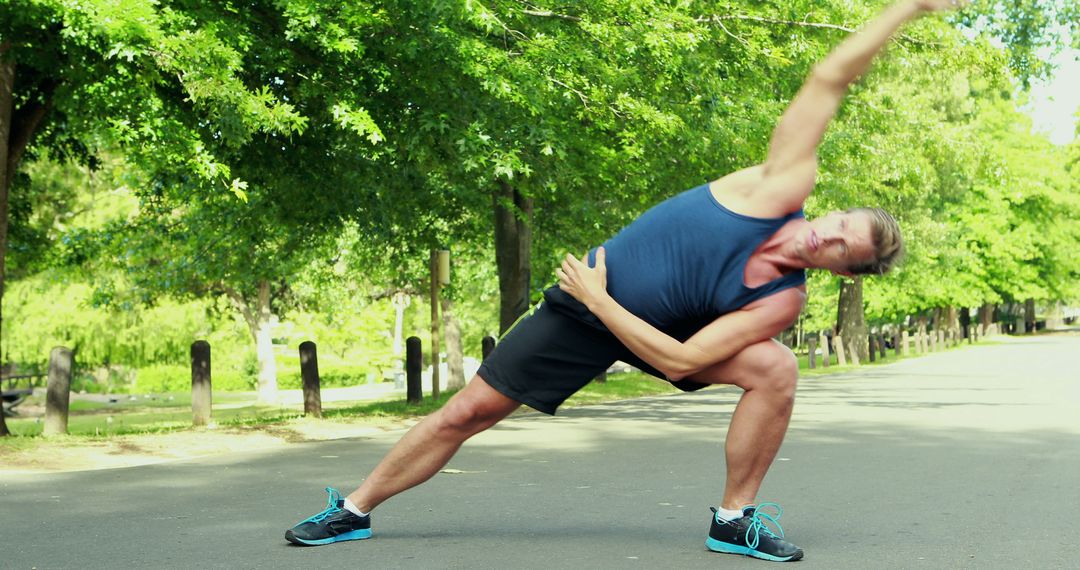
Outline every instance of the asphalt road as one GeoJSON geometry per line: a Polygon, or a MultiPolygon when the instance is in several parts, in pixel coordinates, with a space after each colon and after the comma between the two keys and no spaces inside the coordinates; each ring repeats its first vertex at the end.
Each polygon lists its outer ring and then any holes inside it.
{"type": "MultiPolygon", "coordinates": [[[[401,433],[292,446],[284,450],[123,469],[63,474],[6,477],[0,485],[0,568],[401,568],[525,569],[576,568],[762,568],[774,563],[707,552],[703,545],[711,506],[719,500],[723,475],[722,441],[738,392],[720,387],[699,392],[573,409],[554,417],[519,414],[472,440],[447,466],[455,470],[384,504],[374,514],[375,539],[313,548],[294,547],[283,540],[283,530],[324,507],[326,484],[350,491],[401,433]]],[[[798,568],[1077,568],[1080,525],[1080,336],[1059,335],[1007,340],[844,373],[803,379],[789,436],[762,490],[762,499],[783,503],[786,535],[807,551],[798,568]]]]}

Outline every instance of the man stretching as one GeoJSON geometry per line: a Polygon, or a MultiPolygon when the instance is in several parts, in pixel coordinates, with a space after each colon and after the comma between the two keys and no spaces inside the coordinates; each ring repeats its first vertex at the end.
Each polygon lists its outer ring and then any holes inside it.
{"type": "Polygon", "coordinates": [[[818,63],[774,129],[765,163],[741,170],[661,202],[585,258],[567,257],[558,273],[559,285],[546,291],[544,303],[510,330],[464,390],[405,434],[357,490],[344,499],[331,488],[328,509],[286,530],[286,539],[296,544],[316,545],[371,537],[369,512],[389,498],[427,480],[444,467],[465,440],[497,423],[523,404],[548,414],[616,360],[623,360],[688,392],[712,384],[733,384],[744,390],[730,423],[725,447],[727,474],[722,502],[712,518],[706,545],[712,550],[778,561],[799,560],[804,552],[765,525],[778,517],[755,503],[758,490],[783,440],[791,414],[797,380],[797,362],[790,350],[771,339],[795,321],[806,299],[804,268],[823,268],[842,275],[887,272],[902,252],[901,240],[895,219],[880,209],[854,209],[807,221],[802,214],[802,206],[814,187],[817,167],[816,149],[850,84],[868,69],[872,60],[899,27],[922,13],[956,7],[959,0],[901,0],[818,63]]]}

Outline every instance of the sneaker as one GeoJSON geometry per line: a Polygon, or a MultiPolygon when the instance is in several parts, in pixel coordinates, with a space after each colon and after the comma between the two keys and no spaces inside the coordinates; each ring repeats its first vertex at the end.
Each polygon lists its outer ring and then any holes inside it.
{"type": "Polygon", "coordinates": [[[782,562],[801,560],[804,554],[801,549],[784,540],[784,532],[778,521],[783,512],[781,507],[774,503],[762,503],[761,505],[744,507],[742,517],[730,521],[720,518],[716,508],[710,508],[714,513],[706,545],[709,550],[717,552],[746,555],[765,560],[782,562]],[[775,509],[775,515],[763,512],[764,508],[775,509]],[[770,524],[775,527],[775,531],[770,528],[770,524]]]}
{"type": "Polygon", "coordinates": [[[329,494],[327,508],[321,512],[303,521],[286,531],[285,538],[292,543],[300,545],[323,545],[343,541],[365,539],[372,537],[370,521],[370,515],[361,517],[344,508],[344,500],[336,489],[327,486],[326,490],[329,494]]]}

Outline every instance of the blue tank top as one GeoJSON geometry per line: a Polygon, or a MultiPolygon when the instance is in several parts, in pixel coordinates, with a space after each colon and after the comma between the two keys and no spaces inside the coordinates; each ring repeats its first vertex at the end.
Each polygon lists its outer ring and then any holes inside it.
{"type": "MultiPolygon", "coordinates": [[[[756,218],[732,212],[717,201],[706,184],[670,198],[653,207],[605,243],[608,291],[620,305],[652,325],[683,340],[720,316],[732,312],[768,295],[805,283],[805,271],[799,270],[785,274],[759,287],[747,287],[744,283],[745,266],[754,249],[789,221],[803,216],[801,211],[779,218],[756,218]]],[[[545,299],[556,309],[602,328],[603,324],[583,306],[556,286],[545,291],[545,299]]],[[[595,249],[590,252],[590,262],[595,262],[595,249]]]]}

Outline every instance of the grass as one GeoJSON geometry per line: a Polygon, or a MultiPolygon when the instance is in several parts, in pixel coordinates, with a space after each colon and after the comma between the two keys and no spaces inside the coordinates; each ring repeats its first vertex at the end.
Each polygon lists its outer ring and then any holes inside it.
{"type": "MultiPolygon", "coordinates": [[[[76,400],[71,401],[68,429],[69,436],[93,439],[120,435],[168,433],[192,428],[191,398],[189,393],[171,393],[152,397],[119,395],[111,402],[76,400]]],[[[253,427],[279,424],[303,418],[302,406],[279,407],[255,405],[255,393],[214,392],[213,420],[218,427],[253,427]]],[[[454,392],[444,391],[437,402],[427,395],[420,405],[410,405],[403,398],[361,403],[353,402],[323,403],[323,421],[354,421],[358,419],[406,419],[424,416],[440,408],[454,392]]],[[[636,372],[612,374],[606,383],[591,383],[567,402],[568,407],[679,391],[668,384],[636,372]]],[[[44,423],[41,417],[17,417],[6,420],[13,434],[21,437],[0,439],[0,446],[19,445],[14,441],[41,434],[44,423]]],[[[40,401],[28,400],[27,405],[40,404],[40,401]]]]}
{"type": "MultiPolygon", "coordinates": [[[[91,440],[129,434],[158,434],[192,429],[191,393],[173,393],[154,396],[137,396],[119,395],[111,402],[76,400],[71,401],[68,432],[73,439],[87,438],[91,440]]],[[[220,427],[254,427],[279,425],[303,419],[302,406],[282,407],[256,405],[254,392],[214,392],[213,421],[220,427]]],[[[439,409],[453,393],[445,391],[437,402],[427,395],[420,405],[413,406],[400,399],[366,402],[339,402],[323,403],[323,421],[350,422],[361,420],[398,420],[424,416],[439,409]]],[[[646,396],[680,392],[676,387],[639,372],[611,374],[606,383],[592,382],[565,402],[564,406],[579,406],[646,396]]],[[[8,418],[7,423],[13,434],[23,437],[0,438],[0,449],[9,450],[28,446],[43,429],[43,419],[30,417],[22,418],[8,418]]],[[[809,369],[808,355],[799,355],[799,367],[804,375],[813,376],[850,370],[854,365],[822,367],[819,358],[817,369],[809,369]]],[[[863,366],[875,364],[888,364],[903,359],[890,350],[887,357],[874,363],[864,362],[863,366]]],[[[43,405],[39,398],[26,403],[43,405]]]]}

